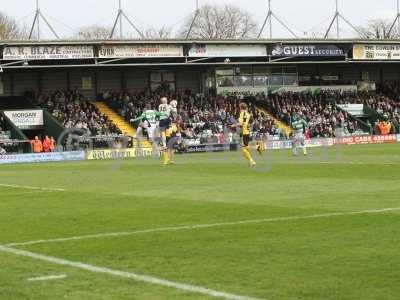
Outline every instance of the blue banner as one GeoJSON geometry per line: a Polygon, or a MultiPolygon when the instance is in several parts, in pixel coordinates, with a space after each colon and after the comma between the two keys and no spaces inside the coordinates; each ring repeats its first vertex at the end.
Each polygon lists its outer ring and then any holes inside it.
{"type": "Polygon", "coordinates": [[[4,155],[0,156],[0,164],[24,163],[47,162],[73,161],[79,161],[85,159],[85,151],[74,151],[72,152],[58,152],[40,153],[22,154],[18,154],[4,155]]]}

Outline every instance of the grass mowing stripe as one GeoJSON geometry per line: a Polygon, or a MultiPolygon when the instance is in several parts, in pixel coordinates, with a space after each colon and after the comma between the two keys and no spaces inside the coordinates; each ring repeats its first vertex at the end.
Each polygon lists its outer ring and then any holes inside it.
{"type": "Polygon", "coordinates": [[[162,279],[151,276],[122,271],[86,264],[79,262],[75,262],[59,258],[44,255],[28,251],[8,247],[0,246],[0,251],[7,253],[30,258],[64,266],[76,268],[96,273],[100,273],[134,280],[136,281],[173,288],[193,293],[201,294],[213,297],[234,300],[258,300],[255,298],[232,294],[213,290],[203,287],[180,283],[162,279]]]}
{"type": "Polygon", "coordinates": [[[61,188],[48,188],[42,187],[28,186],[9,184],[0,184],[0,187],[12,188],[19,189],[37,190],[43,191],[47,191],[62,192],[66,191],[65,189],[61,188]]]}
{"type": "Polygon", "coordinates": [[[16,243],[11,243],[4,246],[8,247],[25,246],[38,244],[64,242],[90,239],[103,238],[107,238],[140,234],[161,232],[170,231],[188,230],[208,228],[229,226],[275,222],[297,220],[302,220],[320,218],[327,218],[339,216],[344,216],[364,214],[375,214],[396,211],[400,210],[400,206],[396,208],[388,208],[369,210],[346,212],[329,213],[304,216],[293,216],[254,220],[249,220],[230,222],[206,224],[191,225],[157,228],[127,232],[105,233],[90,235],[61,238],[31,241],[16,243]]]}
{"type": "Polygon", "coordinates": [[[38,277],[29,278],[26,280],[32,282],[41,281],[46,281],[51,280],[64,279],[68,276],[64,274],[61,275],[54,275],[38,277]]]}

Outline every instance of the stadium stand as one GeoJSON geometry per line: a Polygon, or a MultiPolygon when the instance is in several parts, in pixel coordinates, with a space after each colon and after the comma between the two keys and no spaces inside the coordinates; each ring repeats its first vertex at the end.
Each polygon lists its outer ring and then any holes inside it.
{"type": "Polygon", "coordinates": [[[32,104],[27,97],[21,96],[8,96],[6,97],[0,97],[0,110],[8,110],[23,109],[32,108],[32,104]]]}
{"type": "MultiPolygon", "coordinates": [[[[197,95],[193,95],[189,90],[181,93],[172,93],[168,92],[160,93],[157,92],[153,93],[146,90],[135,94],[124,92],[104,92],[103,97],[111,107],[119,113],[127,121],[135,118],[141,114],[146,104],[150,104],[152,109],[157,109],[161,96],[166,94],[169,99],[174,99],[178,101],[178,110],[182,128],[182,136],[189,144],[222,143],[226,143],[226,132],[230,143],[235,140],[235,135],[229,132],[228,126],[236,122],[238,111],[238,106],[240,99],[236,97],[218,97],[197,95]]],[[[253,104],[252,109],[254,120],[254,131],[264,135],[279,135],[281,131],[276,125],[275,121],[265,113],[256,110],[253,104]]]]}
{"type": "MultiPolygon", "coordinates": [[[[383,117],[376,119],[375,124],[377,129],[375,133],[380,134],[378,123],[386,116],[397,125],[399,120],[399,103],[385,96],[381,93],[371,94],[353,92],[331,91],[321,91],[315,94],[308,92],[290,92],[249,97],[250,109],[254,117],[253,132],[255,136],[271,136],[277,139],[287,138],[293,114],[297,114],[303,117],[309,125],[309,129],[307,133],[309,138],[332,137],[368,134],[371,121],[367,115],[365,119],[352,116],[336,105],[341,104],[364,104],[383,117]],[[266,109],[257,109],[255,103],[264,102],[266,109]]],[[[222,137],[228,125],[234,123],[237,117],[239,103],[243,97],[222,97],[193,95],[189,90],[183,93],[159,92],[151,93],[148,89],[138,93],[107,91],[102,96],[109,105],[127,121],[140,115],[146,104],[150,104],[152,109],[157,109],[161,95],[166,95],[170,99],[178,99],[179,107],[179,113],[183,126],[183,137],[190,143],[216,143],[224,141],[222,137]]],[[[230,142],[235,139],[231,135],[230,142]]]]}
{"type": "Polygon", "coordinates": [[[87,131],[91,136],[106,135],[118,135],[122,133],[115,124],[108,119],[105,115],[101,114],[97,108],[92,104],[78,91],[58,91],[47,93],[42,93],[34,92],[33,95],[34,103],[48,110],[54,117],[60,121],[65,128],[75,128],[87,131]]]}
{"type": "Polygon", "coordinates": [[[293,115],[296,114],[304,118],[309,125],[309,137],[313,138],[342,136],[360,134],[364,133],[357,121],[352,121],[348,113],[338,108],[335,104],[347,102],[356,103],[358,102],[357,94],[353,94],[333,92],[323,92],[316,94],[307,92],[303,93],[289,93],[273,94],[268,96],[267,106],[270,112],[274,114],[277,118],[287,124],[291,124],[293,115]]]}
{"type": "MultiPolygon", "coordinates": [[[[93,137],[98,137],[97,147],[108,147],[107,143],[102,142],[101,137],[126,135],[133,137],[136,131],[128,121],[140,115],[148,103],[152,109],[157,109],[161,97],[165,95],[171,100],[175,98],[178,102],[179,119],[182,126],[182,137],[188,145],[214,143],[238,142],[239,135],[231,131],[229,127],[237,121],[238,106],[243,97],[239,96],[206,96],[198,94],[194,94],[189,90],[178,92],[163,90],[152,91],[146,89],[141,91],[132,92],[124,91],[105,91],[99,97],[105,102],[91,102],[78,91],[58,91],[47,93],[32,92],[35,105],[45,108],[67,128],[78,128],[88,132],[93,137]]],[[[347,136],[368,134],[368,125],[375,134],[394,133],[398,132],[400,109],[400,103],[393,96],[397,95],[399,88],[398,84],[391,83],[379,87],[376,93],[372,94],[352,92],[330,91],[321,91],[317,93],[305,92],[289,92],[255,96],[246,98],[254,119],[253,128],[253,136],[271,139],[287,139],[292,118],[294,114],[302,116],[309,125],[307,136],[313,138],[347,136]],[[364,119],[352,116],[337,105],[340,104],[355,104],[362,103],[375,114],[375,118],[366,115],[364,119]],[[257,106],[261,101],[264,105],[265,110],[257,106]],[[390,125],[381,123],[389,121],[390,125]]]]}
{"type": "Polygon", "coordinates": [[[6,122],[2,114],[0,114],[0,140],[5,140],[10,138],[10,133],[7,129],[8,127],[6,122]]]}

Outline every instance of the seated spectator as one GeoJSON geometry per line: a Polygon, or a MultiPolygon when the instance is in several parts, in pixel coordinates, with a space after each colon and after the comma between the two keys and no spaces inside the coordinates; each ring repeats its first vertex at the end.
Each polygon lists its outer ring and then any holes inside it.
{"type": "Polygon", "coordinates": [[[291,124],[292,117],[295,113],[305,119],[309,126],[308,134],[310,138],[326,138],[347,135],[351,135],[363,133],[358,123],[352,120],[348,114],[337,107],[335,103],[349,100],[353,103],[360,101],[356,96],[349,93],[340,93],[329,91],[317,94],[313,94],[308,92],[296,93],[285,93],[269,95],[267,99],[268,101],[269,110],[280,120],[289,125],[291,124]]]}
{"type": "Polygon", "coordinates": [[[41,93],[35,93],[35,102],[42,107],[47,109],[53,116],[61,122],[64,127],[69,129],[74,128],[80,129],[87,132],[90,136],[105,135],[119,135],[121,133],[117,126],[113,123],[104,115],[99,112],[97,108],[84,98],[84,96],[77,91],[57,91],[51,94],[41,93]]]}

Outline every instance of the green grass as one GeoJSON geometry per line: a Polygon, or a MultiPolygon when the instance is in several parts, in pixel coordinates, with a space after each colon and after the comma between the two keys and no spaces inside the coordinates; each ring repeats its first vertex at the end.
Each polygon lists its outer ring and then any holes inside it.
{"type": "MultiPolygon", "coordinates": [[[[183,225],[205,224],[343,212],[400,207],[400,145],[376,145],[318,149],[312,149],[309,157],[292,158],[289,151],[268,152],[264,157],[256,157],[259,165],[253,170],[248,168],[239,153],[205,154],[177,157],[177,165],[163,168],[157,160],[93,161],[62,163],[10,165],[0,167],[0,184],[62,188],[66,192],[46,192],[4,187],[0,187],[0,245],[17,242],[105,233],[132,231],[183,225]]],[[[114,237],[21,246],[17,248],[55,257],[123,271],[133,272],[239,295],[267,299],[361,299],[365,300],[398,299],[400,294],[400,210],[383,213],[334,216],[329,218],[315,218],[160,232],[114,237]]],[[[203,295],[53,264],[28,258],[0,252],[0,299],[77,299],[207,299],[203,295]],[[67,279],[41,282],[28,282],[26,278],[67,273],[67,279]]]]}

